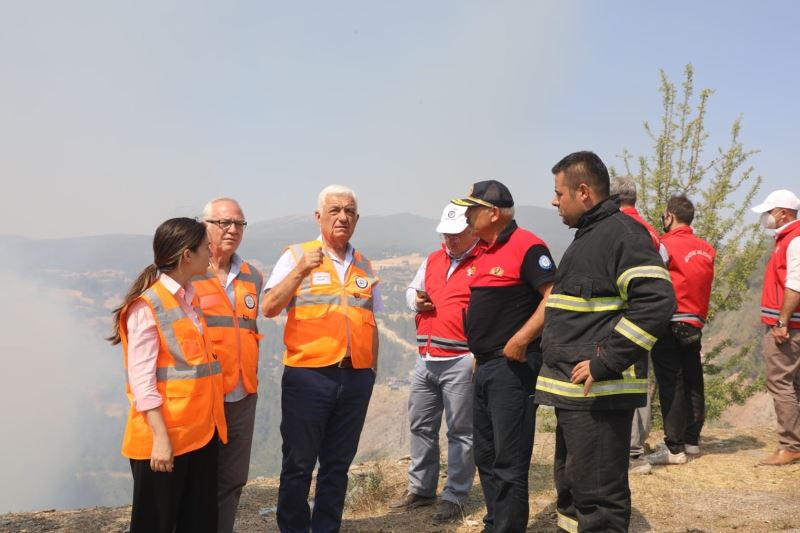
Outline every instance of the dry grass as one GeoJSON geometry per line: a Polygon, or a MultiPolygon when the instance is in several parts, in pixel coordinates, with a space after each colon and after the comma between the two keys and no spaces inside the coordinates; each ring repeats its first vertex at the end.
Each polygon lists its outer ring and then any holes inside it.
{"type": "MultiPolygon", "coordinates": [[[[756,467],[757,460],[776,446],[776,438],[773,428],[711,429],[705,431],[701,444],[703,455],[685,465],[655,468],[651,475],[631,477],[633,511],[630,531],[635,533],[652,532],[739,532],[800,531],[800,464],[783,467],[756,467]]],[[[407,460],[392,459],[368,462],[352,468],[343,532],[479,532],[484,511],[481,491],[477,480],[470,494],[462,520],[442,526],[433,525],[431,507],[395,514],[388,513],[387,502],[400,495],[406,486],[407,460]]],[[[113,509],[101,508],[72,511],[0,515],[0,531],[5,532],[122,532],[130,509],[123,507],[113,509]]],[[[553,433],[537,433],[530,475],[530,518],[528,532],[555,532],[554,492],[552,486],[552,460],[554,437],[553,433]]],[[[239,533],[277,531],[274,512],[277,498],[278,480],[273,478],[260,478],[250,482],[243,493],[237,527],[239,533]]],[[[652,434],[650,444],[659,442],[661,435],[652,434]]]]}

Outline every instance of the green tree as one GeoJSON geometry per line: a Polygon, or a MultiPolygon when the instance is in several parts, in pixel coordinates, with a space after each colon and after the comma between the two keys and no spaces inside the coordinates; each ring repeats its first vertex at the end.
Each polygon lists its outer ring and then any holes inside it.
{"type": "MultiPolygon", "coordinates": [[[[744,216],[762,182],[749,161],[758,150],[746,149],[740,139],[741,117],[734,119],[727,145],[708,155],[706,150],[710,135],[706,129],[705,122],[709,100],[713,93],[712,89],[702,89],[695,98],[694,71],[692,65],[686,65],[680,89],[661,71],[662,114],[657,129],[645,121],[644,130],[653,143],[652,154],[636,157],[625,149],[622,158],[626,172],[637,179],[639,191],[637,208],[655,227],[660,227],[660,217],[670,196],[683,192],[695,203],[696,214],[693,226],[696,233],[715,247],[717,255],[708,321],[712,321],[719,312],[739,310],[748,289],[748,282],[766,250],[766,242],[758,223],[744,224],[744,216]]],[[[705,346],[705,364],[708,412],[708,418],[717,418],[724,407],[732,402],[740,403],[764,385],[752,375],[747,375],[741,371],[756,343],[747,343],[734,349],[729,342],[723,341],[712,347],[705,346]]]]}

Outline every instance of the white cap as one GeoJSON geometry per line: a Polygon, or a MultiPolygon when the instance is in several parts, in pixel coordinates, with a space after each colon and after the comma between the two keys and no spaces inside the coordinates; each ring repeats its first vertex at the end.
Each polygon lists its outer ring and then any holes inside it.
{"type": "Polygon", "coordinates": [[[750,209],[756,213],[764,213],[776,208],[784,208],[792,210],[800,210],[800,200],[795,194],[788,190],[782,189],[771,192],[762,203],[750,209]]]}
{"type": "Polygon", "coordinates": [[[442,213],[440,222],[436,228],[436,232],[444,234],[459,234],[467,228],[468,224],[465,215],[467,207],[448,203],[444,208],[442,213]]]}

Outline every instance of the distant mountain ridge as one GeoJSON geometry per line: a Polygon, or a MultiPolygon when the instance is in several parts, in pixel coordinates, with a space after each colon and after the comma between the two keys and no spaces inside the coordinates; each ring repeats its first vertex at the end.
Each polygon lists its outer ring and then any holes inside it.
{"type": "MultiPolygon", "coordinates": [[[[80,272],[108,269],[132,273],[144,267],[151,259],[151,236],[121,234],[71,238],[38,240],[10,235],[0,236],[0,251],[7,260],[7,267],[17,272],[28,273],[32,271],[56,270],[80,272]]],[[[438,220],[410,214],[396,214],[381,216],[362,216],[352,242],[368,256],[376,259],[415,253],[426,254],[440,247],[440,240],[435,231],[438,220]]],[[[290,244],[315,238],[320,231],[312,215],[290,215],[284,217],[252,223],[248,227],[240,252],[243,257],[256,260],[266,265],[274,264],[284,247],[290,244]]],[[[516,218],[520,226],[532,231],[548,243],[554,256],[560,257],[571,239],[571,233],[562,223],[555,210],[531,206],[518,206],[516,218]]]]}

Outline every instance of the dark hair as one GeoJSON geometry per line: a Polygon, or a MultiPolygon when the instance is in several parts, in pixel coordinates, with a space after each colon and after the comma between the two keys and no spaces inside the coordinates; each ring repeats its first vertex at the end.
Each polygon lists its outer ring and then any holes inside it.
{"type": "Polygon", "coordinates": [[[557,163],[551,170],[554,175],[564,171],[565,181],[571,191],[575,191],[581,183],[585,183],[603,199],[609,196],[610,181],[608,171],[605,165],[597,155],[590,151],[580,151],[569,154],[557,163]]]}
{"type": "Polygon", "coordinates": [[[167,273],[177,268],[184,251],[188,249],[196,252],[206,235],[206,229],[203,223],[191,218],[182,217],[167,220],[157,227],[153,240],[154,262],[146,267],[137,277],[129,289],[123,303],[113,311],[112,334],[107,338],[114,346],[121,341],[119,331],[121,316],[131,303],[139,297],[151,286],[157,281],[159,271],[167,273]]]}
{"type": "Polygon", "coordinates": [[[693,203],[683,194],[677,194],[679,195],[674,195],[667,201],[666,211],[671,214],[680,222],[689,225],[693,222],[695,211],[693,203]]]}

